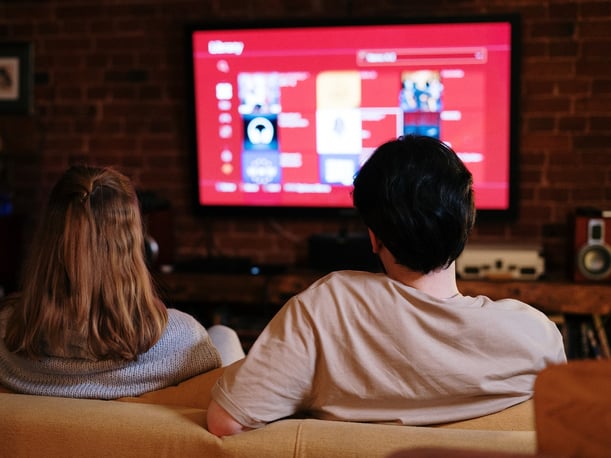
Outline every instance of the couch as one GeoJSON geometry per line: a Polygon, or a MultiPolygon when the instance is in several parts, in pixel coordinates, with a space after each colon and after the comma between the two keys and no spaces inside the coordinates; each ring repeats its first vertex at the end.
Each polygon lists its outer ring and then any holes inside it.
{"type": "Polygon", "coordinates": [[[220,439],[206,431],[206,410],[211,386],[222,372],[220,368],[173,386],[137,397],[123,398],[112,401],[64,398],[16,394],[0,388],[0,457],[7,457],[177,457],[260,457],[264,458],[309,457],[387,457],[402,450],[429,447],[459,450],[492,451],[502,453],[533,455],[537,449],[534,427],[534,404],[533,399],[489,416],[448,424],[423,427],[415,427],[384,424],[368,424],[310,419],[283,419],[260,429],[220,439]]]}

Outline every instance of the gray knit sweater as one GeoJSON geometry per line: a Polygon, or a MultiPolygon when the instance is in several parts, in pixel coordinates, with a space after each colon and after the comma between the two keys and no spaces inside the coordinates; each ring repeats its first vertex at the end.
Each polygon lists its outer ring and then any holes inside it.
{"type": "Polygon", "coordinates": [[[0,310],[0,384],[17,392],[29,394],[79,398],[114,399],[126,396],[137,396],[147,392],[170,386],[196,375],[221,366],[221,358],[204,327],[190,315],[174,309],[168,309],[169,318],[167,326],[160,340],[144,354],[140,355],[136,361],[97,361],[73,358],[47,357],[36,360],[24,358],[8,351],[4,342],[7,318],[12,311],[11,307],[0,310]]]}

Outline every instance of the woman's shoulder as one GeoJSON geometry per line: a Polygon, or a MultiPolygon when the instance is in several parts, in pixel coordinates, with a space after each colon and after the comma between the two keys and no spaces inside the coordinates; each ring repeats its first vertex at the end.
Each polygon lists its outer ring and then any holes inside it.
{"type": "Polygon", "coordinates": [[[147,353],[153,353],[207,347],[211,345],[209,336],[204,326],[193,316],[177,309],[168,308],[168,320],[165,331],[159,340],[147,353]]]}
{"type": "Polygon", "coordinates": [[[187,328],[192,330],[203,331],[205,334],[205,329],[203,325],[192,315],[178,309],[172,308],[168,308],[168,322],[167,326],[168,330],[172,331],[176,328],[180,328],[182,329],[187,328]]]}
{"type": "Polygon", "coordinates": [[[175,308],[168,308],[167,310],[168,314],[168,318],[177,321],[193,321],[191,320],[197,321],[194,316],[190,314],[175,308]]]}

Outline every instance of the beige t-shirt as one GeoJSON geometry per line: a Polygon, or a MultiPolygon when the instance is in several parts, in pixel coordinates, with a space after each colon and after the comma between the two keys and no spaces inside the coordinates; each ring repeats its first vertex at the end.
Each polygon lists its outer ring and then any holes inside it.
{"type": "Polygon", "coordinates": [[[228,368],[212,390],[212,397],[239,422],[247,427],[259,427],[269,422],[301,412],[317,418],[369,422],[394,422],[411,425],[424,425],[472,418],[501,410],[531,398],[536,374],[547,365],[566,362],[562,337],[556,325],[542,313],[521,302],[509,299],[494,301],[484,296],[437,299],[380,274],[351,271],[339,271],[328,275],[289,300],[263,331],[245,359],[228,368]]]}

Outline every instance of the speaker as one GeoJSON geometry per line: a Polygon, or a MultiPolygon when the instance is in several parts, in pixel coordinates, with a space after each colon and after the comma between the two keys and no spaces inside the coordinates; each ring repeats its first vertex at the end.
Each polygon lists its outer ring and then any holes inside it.
{"type": "Polygon", "coordinates": [[[602,282],[611,281],[611,214],[606,211],[589,209],[587,210],[578,210],[575,216],[574,225],[574,242],[573,246],[574,252],[573,277],[575,282],[602,282]]]}

